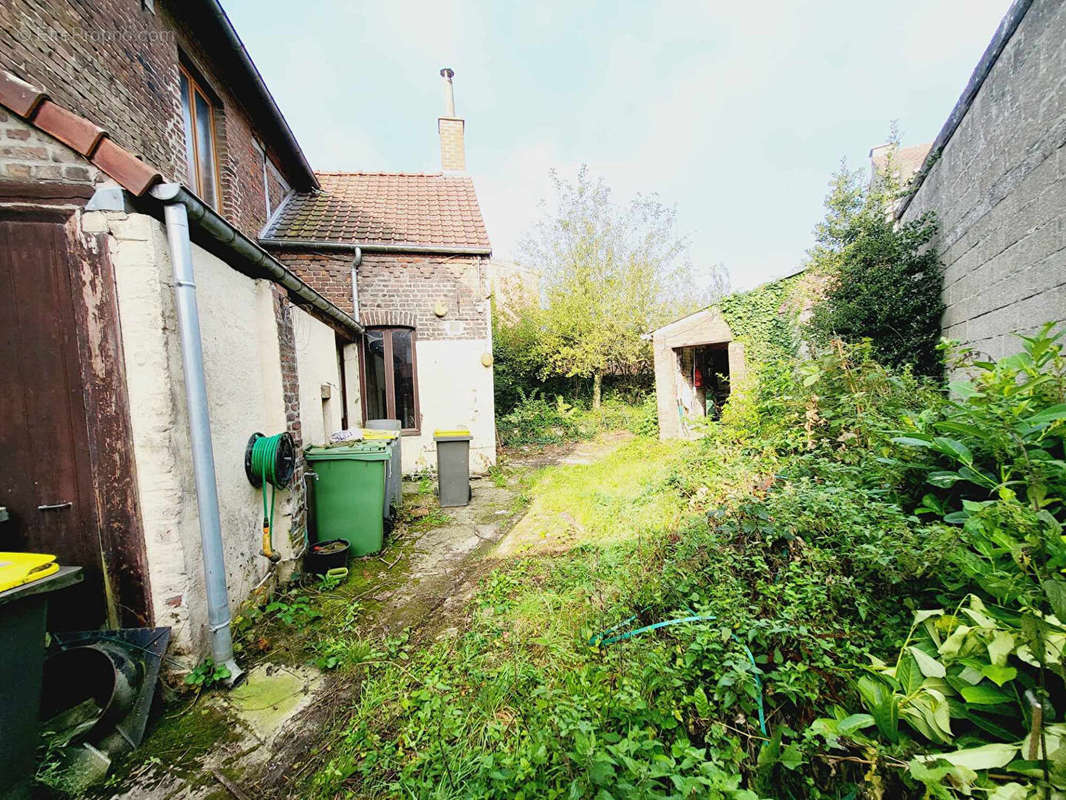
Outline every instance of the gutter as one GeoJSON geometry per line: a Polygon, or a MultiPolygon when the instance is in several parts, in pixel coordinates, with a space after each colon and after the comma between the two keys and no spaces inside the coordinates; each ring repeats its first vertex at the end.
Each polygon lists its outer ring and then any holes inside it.
{"type": "Polygon", "coordinates": [[[262,238],[258,241],[264,248],[277,249],[338,251],[353,253],[358,250],[365,252],[400,253],[418,253],[452,255],[476,255],[487,256],[491,255],[491,248],[408,244],[352,243],[326,240],[286,239],[262,238]]]}
{"type": "Polygon", "coordinates": [[[321,188],[317,178],[286,120],[240,38],[218,0],[205,0],[204,4],[223,34],[227,44],[250,78],[261,99],[274,117],[285,144],[307,179],[306,188],[321,188]]]}
{"type": "Polygon", "coordinates": [[[167,183],[155,186],[150,193],[153,198],[165,204],[179,203],[187,209],[190,227],[198,229],[253,268],[260,276],[265,275],[283,287],[306,304],[318,310],[345,329],[356,334],[364,333],[363,326],[305,283],[261,247],[236,229],[213,210],[177,183],[167,183]]]}
{"type": "Polygon", "coordinates": [[[930,148],[928,155],[914,178],[912,187],[904,197],[895,213],[896,221],[901,219],[932,169],[963,120],[976,98],[985,81],[1031,6],[1034,0],[1015,0],[1001,21],[962,93],[930,148]]]}

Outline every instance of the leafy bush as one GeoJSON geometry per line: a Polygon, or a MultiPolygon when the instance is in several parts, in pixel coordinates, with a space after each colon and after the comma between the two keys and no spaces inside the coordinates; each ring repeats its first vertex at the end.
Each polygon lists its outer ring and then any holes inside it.
{"type": "Polygon", "coordinates": [[[978,361],[972,352],[961,352],[954,365],[973,377],[952,385],[952,400],[903,419],[906,429],[892,440],[907,452],[887,462],[894,469],[914,470],[928,486],[914,513],[940,518],[955,529],[954,544],[945,554],[954,569],[937,577],[946,589],[968,591],[952,613],[937,608],[916,613],[911,633],[891,666],[878,660],[856,686],[879,736],[904,753],[926,750],[910,759],[909,775],[937,796],[969,795],[978,789],[1018,798],[1044,796],[1035,786],[1007,790],[989,770],[1042,780],[1046,789],[1066,790],[1066,749],[1060,750],[1061,725],[1042,726],[1043,709],[1061,706],[1066,694],[1063,652],[1066,647],[1066,590],[1066,544],[1064,537],[1066,482],[1066,362],[1058,334],[1048,324],[1037,335],[1023,339],[1023,352],[994,362],[978,361]]]}
{"type": "Polygon", "coordinates": [[[574,408],[564,402],[559,395],[553,403],[535,391],[528,395],[520,391],[520,400],[509,413],[497,419],[498,439],[502,445],[510,447],[533,444],[548,444],[579,439],[581,433],[574,408]]]}
{"type": "Polygon", "coordinates": [[[558,394],[552,402],[535,390],[528,395],[520,391],[521,400],[509,413],[497,419],[497,439],[505,447],[552,444],[591,438],[602,432],[627,430],[639,436],[653,437],[658,435],[658,421],[654,395],[645,397],[637,404],[628,403],[619,396],[611,396],[603,401],[598,411],[582,405],[571,405],[558,394]]]}
{"type": "Polygon", "coordinates": [[[828,219],[816,228],[818,245],[812,252],[812,266],[828,277],[824,301],[815,307],[810,327],[816,341],[823,344],[837,337],[853,342],[869,338],[876,359],[886,366],[901,369],[908,366],[921,375],[939,377],[942,363],[937,353],[942,312],[940,263],[936,250],[928,246],[938,230],[935,218],[930,215],[896,226],[891,211],[898,189],[887,176],[868,188],[860,174],[840,171],[826,202],[828,219]]]}

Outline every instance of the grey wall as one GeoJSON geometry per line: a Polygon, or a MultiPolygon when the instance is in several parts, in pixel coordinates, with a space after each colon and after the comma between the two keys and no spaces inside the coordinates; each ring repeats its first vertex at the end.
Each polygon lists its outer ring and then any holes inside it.
{"type": "Polygon", "coordinates": [[[1019,349],[1012,332],[1030,332],[1048,320],[1066,321],[1066,39],[1066,3],[1061,0],[1034,0],[982,85],[977,96],[902,217],[907,221],[930,209],[937,212],[942,227],[935,243],[944,262],[944,333],[996,358],[1019,349]]]}

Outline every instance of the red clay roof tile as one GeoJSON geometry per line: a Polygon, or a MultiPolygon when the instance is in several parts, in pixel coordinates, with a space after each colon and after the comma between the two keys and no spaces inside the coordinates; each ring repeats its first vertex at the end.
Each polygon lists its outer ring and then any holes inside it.
{"type": "Polygon", "coordinates": [[[84,156],[89,157],[94,164],[132,194],[140,196],[163,178],[158,171],[109,139],[105,131],[84,118],[49,101],[45,92],[18,78],[8,71],[0,70],[0,104],[24,119],[30,124],[54,137],[84,156]]]}
{"type": "Polygon", "coordinates": [[[0,69],[0,104],[6,107],[19,116],[24,118],[31,117],[40,103],[48,97],[44,91],[20,79],[11,73],[0,69]]]}
{"type": "Polygon", "coordinates": [[[138,197],[143,194],[154,185],[162,180],[161,174],[150,166],[116,144],[106,137],[100,143],[91,161],[130,192],[138,197]]]}
{"type": "Polygon", "coordinates": [[[107,134],[103,129],[49,100],[45,100],[40,106],[32,121],[39,128],[70,147],[82,155],[91,157],[100,141],[107,134]]]}
{"type": "Polygon", "coordinates": [[[468,177],[425,173],[350,173],[322,172],[317,175],[323,191],[292,195],[263,236],[266,240],[307,240],[401,247],[476,250],[488,252],[491,248],[472,181],[468,177]]]}

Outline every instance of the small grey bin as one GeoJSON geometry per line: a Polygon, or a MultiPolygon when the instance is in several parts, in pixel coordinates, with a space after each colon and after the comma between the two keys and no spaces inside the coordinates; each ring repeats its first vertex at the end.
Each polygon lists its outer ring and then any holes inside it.
{"type": "Polygon", "coordinates": [[[437,430],[434,434],[437,450],[438,482],[438,492],[439,502],[442,507],[466,506],[471,500],[469,455],[471,436],[468,430],[437,430]]]}

